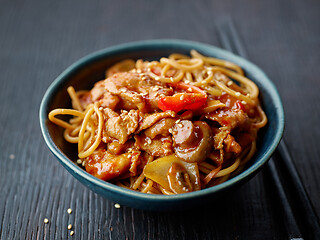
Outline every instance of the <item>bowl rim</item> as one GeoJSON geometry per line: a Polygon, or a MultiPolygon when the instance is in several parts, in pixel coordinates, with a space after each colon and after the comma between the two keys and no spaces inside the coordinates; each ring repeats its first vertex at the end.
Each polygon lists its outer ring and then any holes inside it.
{"type": "Polygon", "coordinates": [[[168,201],[193,199],[224,190],[234,185],[239,182],[243,181],[256,173],[270,158],[281,140],[284,129],[284,112],[280,96],[274,84],[258,66],[243,58],[221,48],[207,44],[188,40],[168,39],[158,39],[156,40],[148,40],[126,43],[106,48],[92,53],[80,59],[71,65],[65,70],[50,84],[43,97],[40,105],[39,112],[40,128],[45,141],[50,150],[60,162],[66,167],[69,172],[73,170],[73,173],[107,191],[142,200],[168,201]],[[88,173],[79,167],[67,157],[63,153],[55,144],[52,139],[46,126],[48,106],[52,99],[54,93],[65,83],[69,76],[81,69],[87,64],[115,54],[131,50],[137,51],[138,49],[151,50],[156,48],[161,49],[194,49],[204,52],[214,52],[216,57],[236,60],[237,64],[241,63],[240,65],[250,72],[254,72],[255,78],[261,78],[265,87],[271,96],[275,104],[276,118],[276,126],[274,138],[262,156],[252,165],[238,175],[221,184],[198,191],[188,193],[172,195],[163,195],[149,194],[133,191],[99,179],[88,173]]]}

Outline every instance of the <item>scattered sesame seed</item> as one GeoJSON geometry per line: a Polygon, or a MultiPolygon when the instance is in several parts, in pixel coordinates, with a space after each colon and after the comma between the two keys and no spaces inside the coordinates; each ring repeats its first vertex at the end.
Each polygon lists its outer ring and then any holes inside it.
{"type": "Polygon", "coordinates": [[[227,85],[230,86],[233,84],[233,81],[228,81],[227,85]]]}
{"type": "Polygon", "coordinates": [[[173,77],[170,77],[170,79],[173,83],[173,77]]]}
{"type": "Polygon", "coordinates": [[[187,83],[187,84],[191,82],[188,80],[186,80],[185,83],[187,83]]]}
{"type": "Polygon", "coordinates": [[[70,223],[68,226],[69,231],[71,228],[72,230],[72,225],[70,223]]]}
{"type": "Polygon", "coordinates": [[[156,86],[152,88],[155,92],[156,91],[159,90],[159,86],[156,86]]]}
{"type": "Polygon", "coordinates": [[[213,75],[213,70],[212,72],[211,70],[207,72],[209,76],[210,75],[213,75]]]}
{"type": "Polygon", "coordinates": [[[78,165],[82,164],[82,160],[80,159],[78,159],[77,162],[77,164],[80,164],[78,165]]]}
{"type": "Polygon", "coordinates": [[[148,144],[151,144],[152,142],[150,138],[148,138],[147,141],[148,144]]]}
{"type": "Polygon", "coordinates": [[[183,126],[180,122],[178,125],[181,129],[183,126]]]}
{"type": "Polygon", "coordinates": [[[46,218],[44,220],[45,225],[46,224],[50,221],[46,218]]]}
{"type": "Polygon", "coordinates": [[[86,164],[86,162],[84,160],[82,163],[82,166],[85,166],[86,164]]]}
{"type": "Polygon", "coordinates": [[[180,100],[184,100],[184,95],[181,95],[180,98],[180,100]]]}
{"type": "Polygon", "coordinates": [[[155,77],[155,80],[159,81],[160,79],[160,77],[155,77]]]}
{"type": "Polygon", "coordinates": [[[162,97],[166,97],[165,96],[164,94],[160,94],[161,99],[162,97]]]}
{"type": "Polygon", "coordinates": [[[146,80],[147,78],[146,77],[142,77],[142,80],[146,80]]]}
{"type": "Polygon", "coordinates": [[[151,68],[147,68],[147,71],[150,72],[151,72],[151,68]]]}
{"type": "Polygon", "coordinates": [[[144,143],[144,146],[147,146],[147,143],[144,143]]]}
{"type": "Polygon", "coordinates": [[[192,92],[192,88],[190,86],[187,90],[188,92],[192,92]]]}
{"type": "Polygon", "coordinates": [[[116,203],[115,205],[114,203],[114,207],[118,209],[121,207],[120,204],[116,203]]]}
{"type": "Polygon", "coordinates": [[[178,124],[181,120],[179,119],[174,123],[178,124]]]}
{"type": "Polygon", "coordinates": [[[141,69],[137,69],[137,73],[141,73],[141,69]]]}
{"type": "Polygon", "coordinates": [[[146,93],[141,93],[142,96],[144,96],[148,95],[147,91],[146,93]]]}
{"type": "Polygon", "coordinates": [[[240,102],[245,105],[247,104],[247,102],[243,100],[243,101],[240,102]]]}
{"type": "Polygon", "coordinates": [[[71,214],[72,213],[72,209],[70,208],[67,210],[68,214],[71,214]]]}
{"type": "Polygon", "coordinates": [[[235,95],[237,96],[241,96],[241,93],[240,92],[236,92],[235,95]]]}
{"type": "Polygon", "coordinates": [[[129,153],[128,158],[131,158],[132,156],[132,154],[130,154],[129,153]]]}
{"type": "Polygon", "coordinates": [[[72,237],[74,235],[74,231],[71,231],[70,234],[72,237]]]}
{"type": "Polygon", "coordinates": [[[172,134],[172,132],[173,132],[171,128],[167,131],[170,131],[168,132],[172,134]]]}
{"type": "Polygon", "coordinates": [[[14,154],[10,154],[9,157],[12,161],[15,157],[15,155],[14,154]]]}
{"type": "Polygon", "coordinates": [[[250,94],[248,93],[245,95],[248,97],[250,97],[250,94]]]}
{"type": "Polygon", "coordinates": [[[101,107],[97,108],[101,111],[103,110],[103,107],[101,107]]]}

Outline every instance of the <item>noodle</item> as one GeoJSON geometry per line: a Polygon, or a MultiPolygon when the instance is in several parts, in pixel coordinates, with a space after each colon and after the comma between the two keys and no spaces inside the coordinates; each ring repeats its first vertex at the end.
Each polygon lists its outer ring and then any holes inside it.
{"type": "Polygon", "coordinates": [[[191,56],[175,53],[167,57],[162,57],[159,61],[123,60],[106,71],[107,80],[99,81],[91,91],[77,91],[71,86],[67,88],[72,102],[72,109],[53,109],[48,116],[50,121],[64,128],[64,140],[78,145],[78,162],[91,174],[101,179],[113,182],[119,186],[144,193],[169,195],[194,191],[219,184],[240,173],[256,152],[256,143],[258,130],[266,125],[268,120],[258,100],[259,90],[255,83],[246,77],[242,69],[235,64],[224,60],[204,56],[192,49],[191,56]],[[57,117],[59,115],[70,115],[69,121],[65,121],[57,117]]]}

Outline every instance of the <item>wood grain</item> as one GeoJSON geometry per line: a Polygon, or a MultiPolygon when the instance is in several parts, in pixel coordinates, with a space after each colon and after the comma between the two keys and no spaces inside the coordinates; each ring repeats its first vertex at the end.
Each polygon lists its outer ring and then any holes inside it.
{"type": "Polygon", "coordinates": [[[67,173],[46,147],[40,132],[38,117],[39,105],[46,88],[64,69],[79,58],[96,50],[117,44],[137,40],[163,38],[175,38],[193,40],[218,45],[218,38],[215,26],[222,18],[231,16],[242,39],[245,43],[250,59],[262,68],[278,87],[286,111],[286,123],[285,138],[304,185],[318,214],[320,213],[320,161],[320,150],[318,141],[320,134],[319,80],[317,75],[320,58],[319,1],[253,1],[153,1],[44,1],[0,0],[0,7],[0,110],[0,239],[285,239],[287,234],[270,186],[268,177],[260,173],[244,186],[208,206],[177,212],[149,212],[123,207],[116,209],[113,203],[93,193],[67,173]],[[73,225],[74,236],[69,236],[68,223],[73,225]],[[73,209],[72,215],[66,212],[69,207],[73,209]],[[43,219],[48,218],[50,223],[44,224],[43,219]]]}

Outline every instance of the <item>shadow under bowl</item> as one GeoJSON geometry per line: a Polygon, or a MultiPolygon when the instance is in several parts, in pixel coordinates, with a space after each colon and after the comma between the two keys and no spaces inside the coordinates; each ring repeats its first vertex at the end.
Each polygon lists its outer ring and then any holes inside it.
{"type": "Polygon", "coordinates": [[[102,50],[89,55],[79,60],[64,71],[49,87],[42,100],[39,113],[41,130],[46,143],[51,151],[65,168],[78,180],[93,191],[117,203],[140,209],[151,210],[165,210],[180,209],[202,205],[221,196],[223,192],[228,191],[252,178],[271,157],[281,139],[284,128],[284,113],[280,97],[274,85],[259,67],[248,61],[227,51],[210,45],[190,41],[167,39],[135,42],[120,45],[102,50]],[[258,143],[257,152],[248,164],[247,168],[240,174],[217,186],[190,193],[167,196],[161,195],[146,194],[126,189],[101,180],[91,175],[81,168],[74,162],[77,158],[77,151],[76,144],[70,144],[63,139],[63,129],[48,120],[48,113],[55,108],[71,108],[71,103],[67,90],[67,86],[73,86],[76,90],[91,89],[96,82],[105,78],[105,70],[112,65],[126,58],[150,60],[158,60],[173,53],[180,53],[188,55],[192,48],[204,55],[224,59],[237,64],[244,69],[246,76],[254,81],[260,89],[260,100],[268,118],[268,125],[260,130],[258,143]]]}

